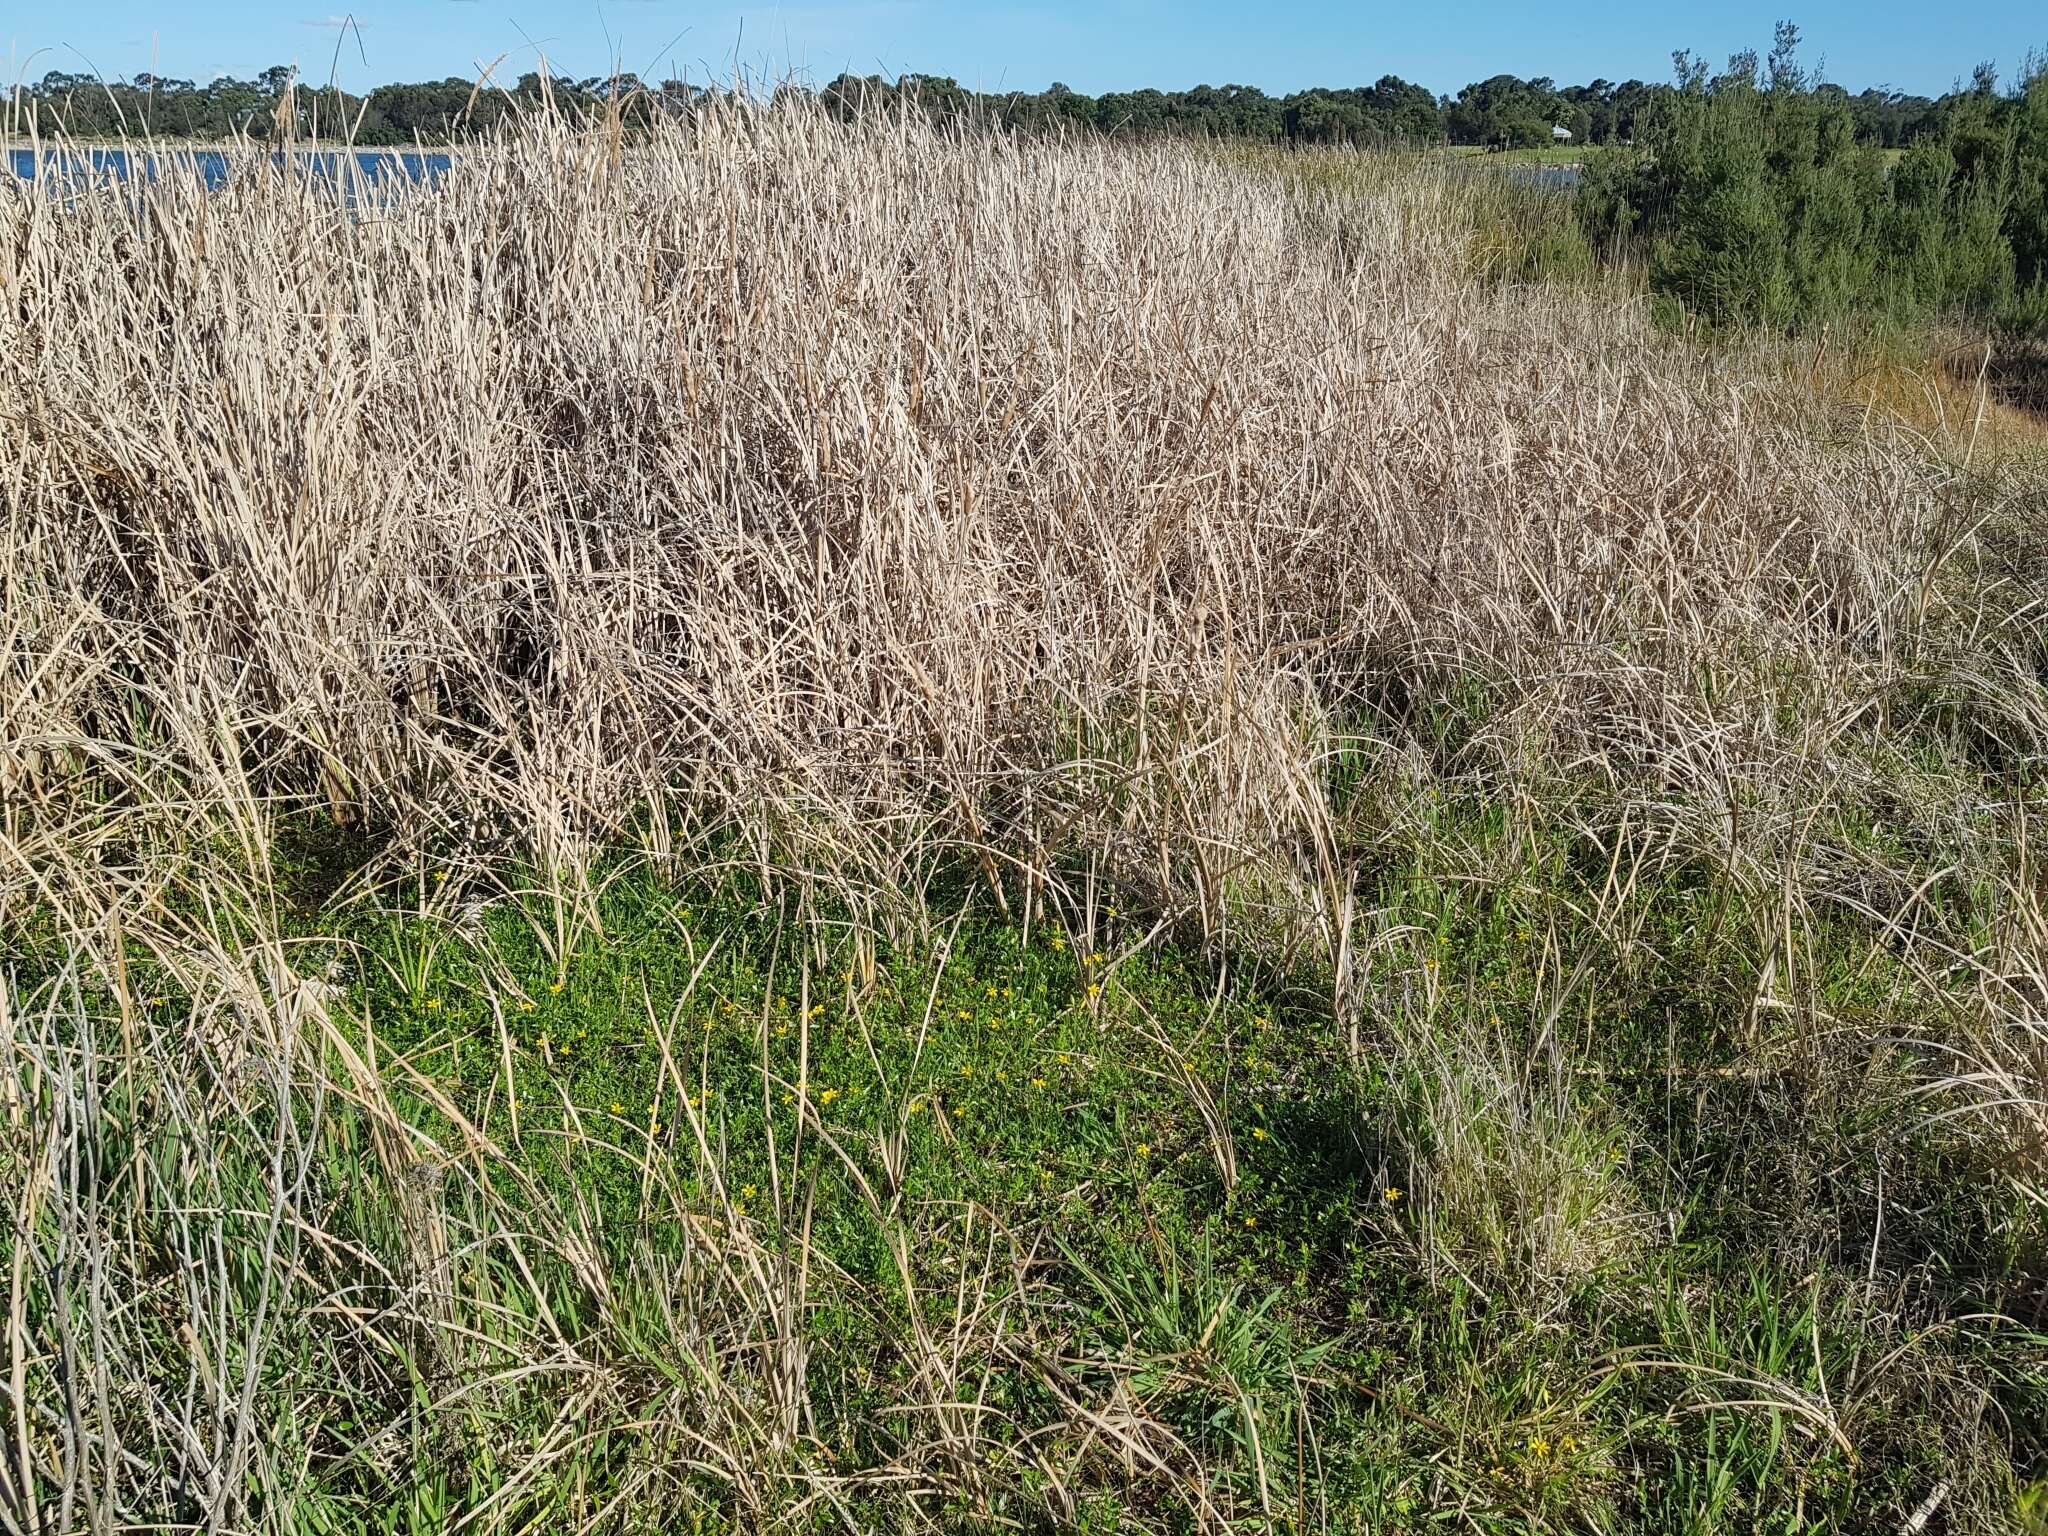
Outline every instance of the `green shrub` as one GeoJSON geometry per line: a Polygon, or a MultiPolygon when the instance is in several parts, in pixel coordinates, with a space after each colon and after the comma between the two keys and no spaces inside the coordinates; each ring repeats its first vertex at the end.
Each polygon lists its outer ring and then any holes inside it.
{"type": "Polygon", "coordinates": [[[1646,258],[1652,291],[1666,309],[1709,325],[1796,330],[1863,315],[1910,322],[1963,313],[2029,329],[2048,309],[2037,296],[2048,281],[2048,79],[2033,68],[2016,93],[2000,96],[1985,71],[1889,169],[1879,145],[1858,135],[1853,99],[1821,83],[1796,63],[1797,28],[1783,24],[1767,64],[1740,53],[1718,77],[1680,53],[1678,88],[1659,98],[1640,120],[1635,151],[1588,165],[1579,200],[1581,221],[1595,240],[1614,252],[1633,246],[1646,258]]]}

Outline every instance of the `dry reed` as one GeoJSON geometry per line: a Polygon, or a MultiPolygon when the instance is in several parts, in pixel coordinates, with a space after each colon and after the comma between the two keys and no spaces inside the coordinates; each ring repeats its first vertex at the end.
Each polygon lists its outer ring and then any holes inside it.
{"type": "MultiPolygon", "coordinates": [[[[1185,932],[1316,968],[1355,1040],[1383,1031],[1388,986],[1434,986],[1375,924],[1358,868],[1429,788],[1484,792],[1515,821],[1563,823],[1613,858],[1607,924],[1627,939],[1629,890],[1644,871],[1703,859],[1758,897],[1789,1004],[1808,915],[1854,906],[1936,973],[1940,953],[1982,980],[1939,1025],[1936,1112],[1977,1117],[2013,1147],[2013,1176],[2042,1198],[2041,893],[1996,827],[1982,783],[2036,761],[2045,738],[2038,484],[1996,466],[1963,471],[1875,420],[1846,433],[1782,374],[1688,351],[1618,289],[1531,289],[1481,269],[1490,216],[1481,184],[1373,162],[1274,167],[1171,148],[977,136],[730,101],[629,144],[536,120],[429,186],[339,189],[248,156],[229,183],[0,187],[0,926],[54,931],[73,956],[62,982],[0,999],[7,1152],[18,1196],[11,1341],[9,1517],[37,1531],[150,1519],[149,1469],[176,1465],[207,1528],[246,1529],[302,1467],[288,1425],[254,1421],[259,1376],[417,1369],[424,1415],[459,1437],[465,1402],[553,1394],[552,1428],[514,1474],[535,1479],[595,1421],[641,1425],[653,1447],[628,1486],[658,1500],[679,1467],[720,1479],[742,1521],[771,1523],[886,1494],[913,1508],[986,1493],[974,1372],[1033,1371],[1133,1474],[1185,1480],[1196,1519],[1215,1515],[1179,1447],[1121,1402],[1084,1403],[1011,1318],[968,1310],[905,1335],[924,1362],[917,1451],[861,1486],[806,1451],[805,1290],[828,1282],[773,1247],[711,1234],[664,1271],[604,1274],[573,1210],[512,1232],[487,1127],[425,1149],[280,934],[266,872],[277,811],[309,806],[490,871],[516,850],[559,891],[558,951],[588,930],[591,870],[621,839],[820,882],[870,923],[913,926],[931,869],[965,864],[999,896],[1086,917],[1098,880],[1185,932]],[[312,1125],[340,1103],[375,1129],[373,1157],[407,1199],[380,1254],[339,1248],[309,1187],[312,1125]],[[1830,838],[1828,805],[1876,802],[2015,912],[1988,949],[1948,932],[1929,887],[1830,838]],[[185,1215],[174,1261],[136,1253],[90,1176],[102,1137],[182,1124],[177,1157],[120,1198],[185,1215]],[[536,1279],[516,1300],[459,1295],[455,1273],[492,1245],[525,1246],[592,1301],[601,1326],[573,1342],[536,1279]],[[634,1330],[601,1325],[620,1294],[687,1299],[693,1373],[642,1368],[634,1330]],[[200,1005],[176,1027],[133,1005],[120,958],[135,944],[181,974],[200,1005]],[[276,1304],[235,1315],[222,1268],[249,1241],[278,1275],[276,1304]]],[[[1432,1042],[1393,1043],[1443,1082],[1435,1159],[1474,1182],[1435,1209],[1448,1260],[1582,1276],[1633,1227],[1574,1114],[1490,1054],[1462,1076],[1432,1042]],[[1553,1157],[1486,1140],[1480,1080],[1573,1139],[1553,1157]]],[[[990,1269],[1023,1262],[1000,1233],[975,1234],[990,1269]]]]}

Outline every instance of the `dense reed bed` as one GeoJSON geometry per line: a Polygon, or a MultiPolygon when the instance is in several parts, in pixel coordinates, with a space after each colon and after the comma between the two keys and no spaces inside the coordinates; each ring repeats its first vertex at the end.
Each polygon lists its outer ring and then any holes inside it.
{"type": "Polygon", "coordinates": [[[1523,282],[1542,195],[1395,159],[1251,157],[986,136],[730,103],[639,140],[530,121],[432,186],[344,190],[251,161],[230,183],[0,187],[0,1101],[11,1216],[2,1507],[22,1530],[1323,1529],[2020,1529],[2039,1493],[2048,1153],[2048,908],[2039,766],[2048,731],[2048,494],[2038,462],[1816,400],[1781,356],[1660,336],[1626,289],[1523,282]],[[1024,1172],[1025,1108],[978,1141],[952,1118],[976,1064],[1074,1097],[1024,1172]],[[943,1102],[926,1071],[953,1020],[1044,1037],[1033,1058],[961,1056],[943,1102]],[[1080,1064],[1117,1090],[1082,1166],[1060,1156],[1091,1102],[1080,1064]],[[842,1047],[859,1113],[814,1086],[842,1047]]]}

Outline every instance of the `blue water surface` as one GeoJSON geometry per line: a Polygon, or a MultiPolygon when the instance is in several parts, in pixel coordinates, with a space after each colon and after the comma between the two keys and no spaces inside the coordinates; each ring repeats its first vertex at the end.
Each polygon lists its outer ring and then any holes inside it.
{"type": "Polygon", "coordinates": [[[168,175],[197,174],[209,188],[219,188],[235,175],[263,165],[290,166],[328,177],[357,178],[373,183],[400,178],[414,182],[435,180],[453,166],[453,157],[446,153],[403,150],[295,151],[288,154],[176,148],[138,152],[107,148],[80,149],[45,147],[39,153],[23,147],[8,151],[9,168],[17,178],[48,176],[72,180],[109,178],[126,181],[137,175],[152,180],[168,175]]]}

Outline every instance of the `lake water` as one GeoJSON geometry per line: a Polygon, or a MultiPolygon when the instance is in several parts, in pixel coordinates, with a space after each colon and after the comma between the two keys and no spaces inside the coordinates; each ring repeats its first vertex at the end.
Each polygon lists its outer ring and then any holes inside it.
{"type": "MultiPolygon", "coordinates": [[[[25,178],[54,173],[74,178],[110,176],[124,181],[132,174],[131,160],[148,176],[195,171],[210,188],[226,183],[237,165],[248,167],[266,159],[282,164],[286,156],[253,151],[230,154],[216,150],[174,149],[134,156],[119,149],[59,150],[44,148],[40,160],[27,148],[8,151],[12,174],[25,178]]],[[[398,177],[413,181],[433,181],[453,167],[453,156],[443,152],[398,150],[362,150],[352,151],[293,152],[291,158],[328,177],[351,169],[366,182],[375,183],[398,177]]],[[[1511,165],[1507,174],[1551,191],[1574,191],[1582,175],[1577,165],[1511,165]]]]}
{"type": "MultiPolygon", "coordinates": [[[[124,181],[137,174],[152,179],[165,175],[198,174],[209,188],[224,185],[235,172],[266,162],[284,164],[286,155],[177,148],[139,154],[117,149],[57,149],[45,147],[39,156],[28,148],[8,151],[9,169],[17,177],[55,176],[71,179],[109,177],[124,181]]],[[[348,179],[351,175],[373,183],[397,178],[428,182],[449,171],[454,161],[447,153],[389,150],[353,151],[291,152],[291,162],[317,174],[348,179]]]]}
{"type": "Polygon", "coordinates": [[[1576,191],[1582,180],[1581,168],[1576,165],[1541,165],[1537,166],[1510,166],[1509,174],[1550,191],[1576,191]]]}

